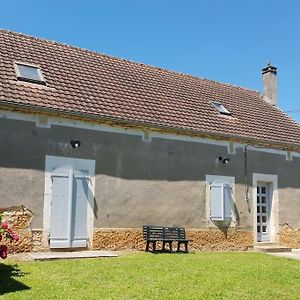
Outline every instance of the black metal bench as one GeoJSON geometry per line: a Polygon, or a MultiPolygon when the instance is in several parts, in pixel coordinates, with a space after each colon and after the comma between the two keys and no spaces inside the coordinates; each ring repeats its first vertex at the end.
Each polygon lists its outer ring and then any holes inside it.
{"type": "Polygon", "coordinates": [[[173,253],[173,242],[177,242],[177,252],[181,252],[180,251],[182,243],[185,247],[185,253],[189,252],[188,251],[188,242],[191,241],[186,238],[185,228],[181,227],[168,227],[148,225],[143,225],[143,235],[146,242],[146,252],[149,252],[149,247],[152,243],[152,252],[157,252],[156,245],[157,242],[162,242],[162,247],[161,252],[166,252],[166,244],[170,245],[169,246],[169,251],[173,253]]]}

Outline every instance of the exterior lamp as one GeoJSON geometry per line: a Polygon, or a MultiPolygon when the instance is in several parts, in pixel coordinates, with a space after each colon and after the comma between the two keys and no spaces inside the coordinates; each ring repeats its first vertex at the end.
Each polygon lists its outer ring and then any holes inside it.
{"type": "Polygon", "coordinates": [[[70,141],[72,148],[77,149],[81,146],[81,142],[77,140],[71,140],[71,143],[70,141]]]}
{"type": "Polygon", "coordinates": [[[225,164],[228,164],[230,160],[228,157],[224,158],[221,156],[220,157],[219,155],[218,160],[225,164]]]}

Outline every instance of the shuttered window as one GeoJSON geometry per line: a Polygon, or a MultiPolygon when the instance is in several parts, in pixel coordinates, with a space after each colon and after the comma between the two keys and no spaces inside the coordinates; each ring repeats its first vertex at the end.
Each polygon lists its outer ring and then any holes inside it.
{"type": "Polygon", "coordinates": [[[87,247],[87,218],[88,196],[88,172],[85,170],[75,170],[71,168],[69,169],[60,169],[58,173],[52,174],[52,196],[51,215],[50,238],[50,248],[87,247]]]}
{"type": "Polygon", "coordinates": [[[68,226],[66,226],[66,222],[68,218],[69,201],[69,170],[62,170],[59,174],[52,175],[52,192],[51,221],[50,244],[50,248],[60,248],[69,247],[69,237],[68,226]]]}
{"type": "Polygon", "coordinates": [[[210,200],[211,204],[210,219],[213,221],[223,221],[228,220],[232,218],[232,187],[228,184],[216,182],[212,182],[210,186],[210,200]]]}
{"type": "Polygon", "coordinates": [[[85,247],[87,240],[87,216],[88,194],[88,185],[87,172],[84,171],[74,170],[73,191],[72,219],[72,231],[71,233],[72,247],[85,247]]]}

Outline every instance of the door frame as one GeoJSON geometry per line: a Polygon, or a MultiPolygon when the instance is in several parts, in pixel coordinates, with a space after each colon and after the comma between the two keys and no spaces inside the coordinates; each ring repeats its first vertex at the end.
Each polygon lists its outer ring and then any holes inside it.
{"type": "Polygon", "coordinates": [[[254,243],[259,243],[257,237],[258,239],[257,230],[257,187],[258,183],[263,182],[268,184],[269,190],[269,213],[270,211],[269,220],[269,233],[270,239],[268,242],[279,242],[279,207],[278,184],[278,175],[271,174],[267,174],[253,173],[252,187],[253,195],[253,201],[252,205],[253,209],[253,233],[254,243]]]}
{"type": "Polygon", "coordinates": [[[53,168],[58,167],[68,167],[87,170],[90,178],[89,183],[88,203],[87,210],[87,226],[88,248],[92,248],[93,238],[94,209],[95,182],[95,160],[55,156],[46,155],[45,164],[45,179],[44,198],[43,219],[42,240],[42,244],[44,248],[49,248],[49,244],[50,228],[51,219],[52,187],[52,181],[51,176],[53,172],[53,168]]]}
{"type": "Polygon", "coordinates": [[[270,210],[272,206],[271,197],[270,199],[271,192],[271,188],[272,190],[270,183],[266,182],[258,182],[257,185],[257,191],[260,186],[259,193],[257,193],[257,199],[259,198],[260,199],[259,204],[257,201],[257,208],[260,207],[260,212],[257,211],[257,217],[260,217],[261,222],[260,226],[257,222],[257,229],[258,229],[259,226],[259,232],[257,231],[257,238],[258,242],[269,242],[271,238],[270,225],[271,224],[270,219],[270,214],[271,214],[270,210]],[[266,217],[265,222],[263,222],[264,216],[266,217]],[[263,198],[265,198],[265,202],[262,201],[263,198]],[[264,187],[265,191],[263,193],[263,189],[264,187]],[[266,230],[264,232],[264,228],[265,226],[266,230]],[[263,208],[265,208],[265,211],[263,211],[263,208]]]}

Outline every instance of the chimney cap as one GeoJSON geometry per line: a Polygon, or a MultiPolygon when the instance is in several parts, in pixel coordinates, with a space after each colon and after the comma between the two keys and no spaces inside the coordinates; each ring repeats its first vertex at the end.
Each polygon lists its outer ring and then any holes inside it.
{"type": "Polygon", "coordinates": [[[262,69],[262,74],[265,74],[270,72],[274,74],[275,76],[277,73],[277,69],[276,67],[271,65],[271,62],[269,62],[266,67],[262,69]]]}

